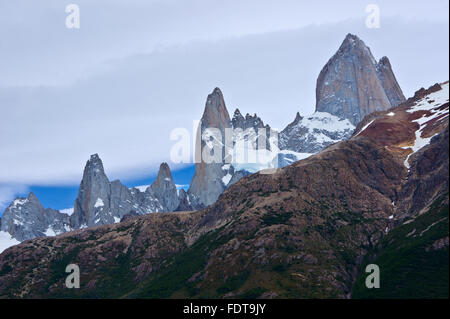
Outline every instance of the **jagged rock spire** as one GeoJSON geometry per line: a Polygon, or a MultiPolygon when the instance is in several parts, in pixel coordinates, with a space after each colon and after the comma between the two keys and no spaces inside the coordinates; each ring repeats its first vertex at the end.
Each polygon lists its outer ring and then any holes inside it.
{"type": "Polygon", "coordinates": [[[26,198],[20,197],[15,199],[5,211],[2,217],[2,221],[0,227],[0,231],[8,232],[11,236],[19,241],[23,241],[37,237],[53,235],[59,234],[70,230],[69,223],[69,219],[68,215],[63,214],[58,211],[44,208],[33,192],[31,192],[26,198]]]}
{"type": "Polygon", "coordinates": [[[177,189],[175,184],[168,164],[164,162],[160,166],[160,168],[156,179],[151,186],[152,191],[166,211],[170,212],[175,210],[178,206],[180,201],[178,195],[177,189]]]}
{"type": "Polygon", "coordinates": [[[230,117],[227,109],[225,103],[223,95],[220,89],[216,87],[212,93],[208,95],[203,115],[201,120],[202,122],[202,128],[209,127],[217,128],[221,130],[231,126],[230,117]]]}
{"type": "Polygon", "coordinates": [[[406,100],[393,72],[389,59],[385,56],[381,58],[376,67],[379,78],[389,100],[392,106],[394,107],[398,105],[406,100]]]}
{"type": "Polygon", "coordinates": [[[236,109],[233,116],[232,121],[232,127],[234,128],[238,127],[242,127],[245,120],[245,119],[241,113],[239,109],[236,109]]]}
{"type": "Polygon", "coordinates": [[[226,129],[232,128],[232,123],[229,116],[222,93],[219,88],[215,88],[213,92],[208,95],[203,115],[201,120],[201,124],[197,133],[196,148],[196,159],[195,172],[188,193],[192,197],[202,205],[206,206],[215,202],[220,194],[225,190],[225,186],[222,180],[226,173],[222,169],[225,159],[225,149],[223,148],[220,158],[211,163],[206,163],[204,158],[200,156],[211,139],[208,133],[211,129],[218,129],[222,136],[221,141],[213,141],[213,143],[226,144],[225,139],[226,129]]]}
{"type": "Polygon", "coordinates": [[[388,109],[405,99],[394,77],[390,64],[386,58],[377,63],[370,50],[361,39],[352,34],[348,34],[344,40],[336,54],[332,57],[321,71],[317,81],[316,92],[316,111],[330,113],[339,117],[349,119],[353,125],[357,125],[364,116],[373,112],[388,109]]]}
{"type": "MultiPolygon", "coordinates": [[[[82,180],[80,184],[78,195],[75,201],[74,208],[74,212],[71,218],[73,228],[79,228],[83,226],[88,226],[100,223],[104,217],[103,211],[109,211],[109,200],[111,192],[111,185],[104,171],[103,164],[98,154],[90,155],[90,159],[86,163],[82,180]]],[[[112,224],[114,221],[112,217],[111,217],[112,224]]]]}

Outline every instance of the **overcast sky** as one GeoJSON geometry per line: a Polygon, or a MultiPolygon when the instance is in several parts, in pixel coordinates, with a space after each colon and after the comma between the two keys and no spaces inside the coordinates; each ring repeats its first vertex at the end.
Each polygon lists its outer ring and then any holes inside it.
{"type": "Polygon", "coordinates": [[[31,185],[78,185],[83,167],[90,154],[99,153],[110,178],[130,179],[153,175],[161,161],[169,161],[169,151],[173,143],[169,139],[170,131],[178,126],[192,129],[192,121],[201,118],[207,94],[217,86],[222,89],[230,114],[238,106],[243,113],[256,113],[273,127],[281,129],[293,120],[297,111],[304,115],[314,112],[316,79],[322,67],[338,48],[347,33],[357,34],[371,49],[377,60],[385,55],[389,57],[398,80],[406,96],[411,96],[417,89],[448,80],[448,1],[315,1],[283,0],[74,0],[65,2],[60,0],[0,1],[0,209],[16,195],[31,185]],[[381,28],[367,29],[365,6],[370,3],[378,3],[381,14],[381,28]],[[80,29],[67,29],[65,6],[71,2],[80,6],[80,29]]]}

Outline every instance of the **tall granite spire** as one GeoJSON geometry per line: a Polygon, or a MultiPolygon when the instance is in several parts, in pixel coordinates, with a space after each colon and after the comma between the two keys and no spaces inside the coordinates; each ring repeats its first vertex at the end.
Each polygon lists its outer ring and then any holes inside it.
{"type": "Polygon", "coordinates": [[[316,111],[327,112],[342,118],[348,119],[353,125],[357,125],[364,116],[373,112],[388,109],[405,100],[402,92],[395,78],[388,59],[384,58],[377,63],[370,50],[356,35],[348,34],[336,53],[323,68],[317,80],[316,93],[316,111]]]}
{"type": "Polygon", "coordinates": [[[225,161],[225,149],[221,146],[226,144],[225,137],[225,131],[232,127],[230,117],[224,101],[223,95],[219,88],[215,88],[213,92],[208,96],[203,114],[197,134],[196,147],[199,155],[203,153],[205,149],[212,150],[215,145],[222,150],[221,154],[212,162],[205,162],[205,158],[196,158],[195,173],[188,192],[189,195],[202,206],[207,206],[215,202],[220,194],[225,190],[226,186],[222,180],[226,173],[223,169],[225,161]],[[219,131],[221,135],[220,140],[216,140],[213,133],[214,129],[219,131]]]}
{"type": "MultiPolygon", "coordinates": [[[[109,200],[111,192],[111,185],[104,171],[103,164],[98,154],[93,154],[87,162],[84,171],[83,177],[79,189],[78,195],[75,201],[74,208],[74,212],[71,217],[72,227],[77,228],[81,227],[84,225],[88,226],[98,224],[104,216],[103,211],[109,210],[109,200]]],[[[111,215],[111,223],[115,222],[111,215]]]]}
{"type": "Polygon", "coordinates": [[[151,189],[154,195],[158,198],[160,203],[166,211],[170,212],[176,209],[180,203],[176,186],[172,177],[170,169],[167,163],[161,163],[159,171],[157,177],[153,184],[151,185],[151,189]]]}

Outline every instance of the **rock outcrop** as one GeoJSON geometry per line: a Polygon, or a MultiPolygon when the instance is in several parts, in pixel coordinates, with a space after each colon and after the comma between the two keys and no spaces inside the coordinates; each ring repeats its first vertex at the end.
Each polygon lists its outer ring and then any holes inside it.
{"type": "Polygon", "coordinates": [[[198,130],[196,140],[196,157],[195,172],[188,191],[188,195],[197,199],[203,205],[207,206],[215,202],[220,194],[227,188],[221,179],[228,174],[222,168],[226,160],[224,145],[230,142],[225,140],[226,129],[231,129],[232,126],[229,114],[224,101],[223,95],[218,87],[207,97],[205,108],[198,130]],[[219,150],[219,153],[214,153],[214,149],[219,150]],[[205,158],[205,154],[210,156],[205,158]]]}
{"type": "Polygon", "coordinates": [[[131,211],[135,211],[139,215],[157,212],[173,212],[179,205],[180,199],[169,167],[167,163],[162,163],[156,179],[152,185],[143,192],[136,188],[129,189],[117,180],[110,183],[105,173],[102,162],[97,154],[91,156],[90,160],[86,164],[82,181],[80,185],[78,196],[75,202],[74,212],[71,217],[72,227],[75,229],[97,225],[110,224],[119,222],[127,214],[131,211]]]}
{"type": "Polygon", "coordinates": [[[169,167],[167,163],[162,163],[161,165],[156,179],[150,187],[154,195],[159,201],[162,206],[164,211],[171,212],[175,210],[180,204],[180,199],[178,195],[178,192],[169,167]]]}
{"type": "MultiPolygon", "coordinates": [[[[119,183],[114,183],[114,191],[115,195],[119,195],[119,198],[115,197],[111,202],[112,189],[111,184],[104,171],[103,163],[97,154],[93,154],[86,164],[82,180],[79,189],[78,195],[75,201],[74,208],[74,212],[71,216],[71,223],[75,229],[101,224],[110,224],[115,222],[111,209],[111,204],[117,207],[118,202],[122,202],[120,197],[130,197],[119,183]],[[124,194],[120,195],[123,189],[124,194]]],[[[127,207],[125,213],[129,211],[132,207],[127,207]]],[[[115,217],[120,219],[124,215],[115,217]]]]}
{"type": "Polygon", "coordinates": [[[379,60],[376,66],[377,73],[383,87],[388,98],[390,102],[391,106],[395,107],[406,100],[393,72],[389,59],[385,56],[379,60]]]}
{"type": "Polygon", "coordinates": [[[124,215],[120,221],[121,223],[129,219],[140,216],[135,210],[131,210],[130,212],[124,215]]]}
{"type": "Polygon", "coordinates": [[[58,211],[44,208],[33,192],[26,198],[18,198],[13,201],[3,214],[0,226],[0,231],[6,232],[19,241],[23,241],[37,237],[48,236],[54,236],[71,230],[69,216],[58,211]]]}
{"type": "Polygon", "coordinates": [[[388,59],[383,57],[378,64],[368,47],[356,35],[348,34],[337,52],[323,68],[317,80],[316,93],[316,111],[328,113],[349,120],[355,126],[367,115],[373,112],[386,110],[397,105],[405,100],[402,92],[396,80],[388,59]]]}
{"type": "Polygon", "coordinates": [[[349,120],[339,118],[331,114],[323,112],[316,112],[312,115],[307,117],[301,117],[299,113],[297,113],[295,120],[284,129],[279,135],[279,145],[281,150],[289,150],[301,153],[308,153],[312,154],[320,151],[330,145],[349,138],[353,133],[355,126],[352,125],[349,120]]]}
{"type": "MultiPolygon", "coordinates": [[[[14,239],[21,241],[42,236],[54,236],[71,230],[107,224],[119,223],[123,218],[131,212],[140,215],[158,212],[171,212],[177,209],[184,194],[179,195],[167,163],[162,163],[157,177],[153,184],[144,191],[134,188],[129,189],[118,180],[110,182],[105,172],[102,161],[97,153],[90,157],[85,166],[82,180],[80,184],[78,195],[75,201],[73,214],[70,216],[55,210],[43,208],[36,196],[32,193],[26,198],[16,198],[5,211],[0,226],[0,230],[9,233],[14,239]]],[[[188,210],[193,210],[190,205],[188,210]]]]}
{"type": "Polygon", "coordinates": [[[245,139],[247,143],[250,143],[253,150],[264,149],[271,150],[270,145],[270,137],[279,134],[270,128],[268,124],[265,125],[262,119],[256,115],[256,112],[253,116],[247,113],[244,118],[238,109],[236,109],[233,116],[232,121],[232,125],[234,133],[233,141],[235,145],[239,139],[245,139]],[[237,132],[238,130],[242,130],[242,135],[237,132]]]}
{"type": "MultiPolygon", "coordinates": [[[[273,163],[267,161],[270,151],[277,152],[277,147],[271,147],[274,135],[276,140],[278,133],[274,131],[259,118],[256,114],[243,116],[237,108],[231,121],[221,90],[217,88],[208,97],[197,135],[197,149],[203,158],[197,157],[198,162],[195,167],[195,173],[183,205],[178,210],[184,210],[189,207],[199,209],[211,205],[227,187],[235,183],[242,177],[255,172],[273,163]],[[205,160],[204,155],[212,155],[215,151],[219,151],[219,155],[212,161],[205,160]]],[[[272,157],[276,156],[275,152],[272,157]]]]}

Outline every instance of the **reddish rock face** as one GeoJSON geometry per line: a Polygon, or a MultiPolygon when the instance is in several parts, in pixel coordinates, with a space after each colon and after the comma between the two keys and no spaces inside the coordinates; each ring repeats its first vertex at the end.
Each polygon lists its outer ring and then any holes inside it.
{"type": "Polygon", "coordinates": [[[448,156],[449,152],[448,143],[449,105],[449,82],[437,84],[426,90],[422,89],[416,92],[414,97],[409,99],[404,103],[388,111],[375,113],[367,117],[358,125],[354,138],[363,136],[375,141],[403,160],[408,172],[406,179],[395,205],[395,217],[400,221],[410,216],[422,212],[432,200],[443,195],[448,187],[448,156]]]}
{"type": "Polygon", "coordinates": [[[383,57],[378,64],[368,47],[355,35],[348,34],[336,54],[332,57],[321,71],[317,81],[316,92],[316,111],[325,112],[350,120],[353,125],[357,125],[364,117],[372,112],[386,110],[405,100],[402,92],[395,78],[388,59],[383,57]]]}

